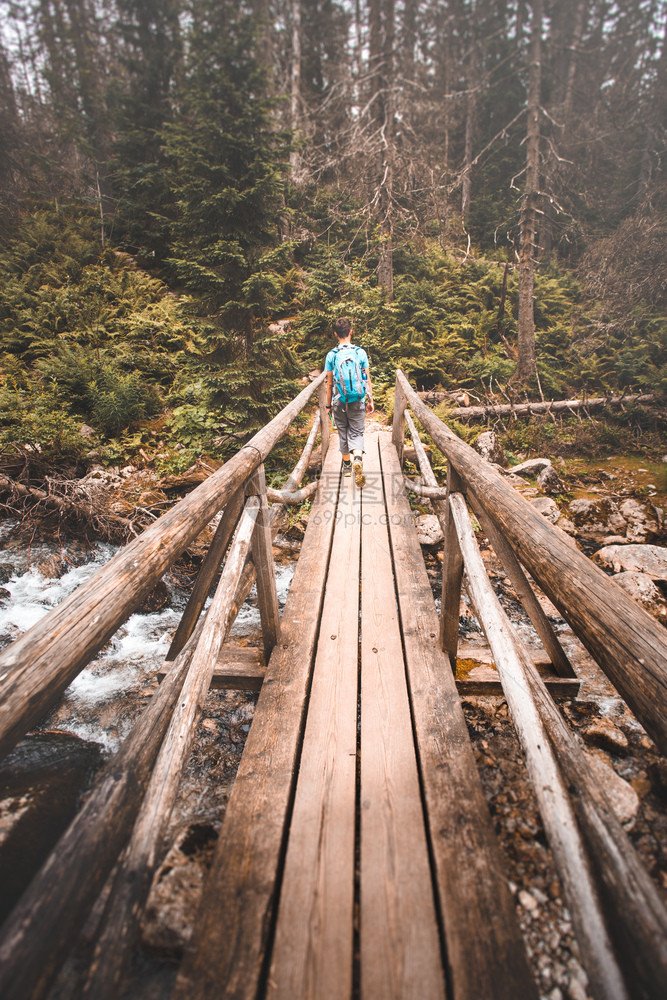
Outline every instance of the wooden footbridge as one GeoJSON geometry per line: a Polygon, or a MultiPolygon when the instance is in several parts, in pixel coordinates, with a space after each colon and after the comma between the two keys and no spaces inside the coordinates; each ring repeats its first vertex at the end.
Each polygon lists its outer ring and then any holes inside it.
{"type": "Polygon", "coordinates": [[[579,683],[533,591],[533,580],[557,606],[663,752],[667,749],[667,645],[663,629],[574,547],[430,411],[398,372],[393,428],[367,437],[365,489],[344,477],[323,416],[322,375],[222,467],[12,646],[0,657],[0,749],[4,755],[56,703],[65,689],[213,517],[223,512],[164,669],[164,680],[120,750],[107,764],[81,810],[5,924],[0,935],[0,996],[7,1000],[47,997],[73,948],[88,943],[89,961],[77,996],[120,998],[152,877],[162,857],[164,834],[210,684],[262,688],[191,939],[170,995],[176,1000],[202,998],[523,1000],[537,995],[462,713],[455,675],[461,586],[465,587],[486,635],[533,783],[593,998],[662,998],[667,980],[667,916],[662,901],[587,765],[585,756],[546,688],[570,695],[579,683]],[[420,493],[430,496],[445,531],[442,613],[437,612],[413,524],[401,465],[406,421],[421,469],[420,493]],[[468,510],[472,508],[542,640],[550,667],[539,670],[508,622],[486,576],[468,510]],[[286,606],[279,617],[271,545],[283,504],[313,493],[312,512],[286,606]],[[299,463],[281,491],[267,490],[262,466],[271,449],[319,389],[320,408],[299,463]],[[224,639],[256,576],[264,655],[233,650],[224,639]],[[439,489],[408,407],[448,459],[448,486],[439,489]],[[320,425],[322,468],[319,484],[299,490],[320,425]],[[206,613],[200,613],[222,563],[221,577],[206,613]]]}

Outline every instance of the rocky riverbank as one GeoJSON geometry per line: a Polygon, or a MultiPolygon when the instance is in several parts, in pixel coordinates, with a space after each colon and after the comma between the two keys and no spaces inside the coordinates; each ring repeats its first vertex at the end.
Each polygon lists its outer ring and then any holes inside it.
{"type": "MultiPolygon", "coordinates": [[[[0,772],[0,860],[4,845],[15,851],[32,822],[49,824],[52,843],[107,755],[116,747],[154,691],[169,632],[175,628],[199,555],[197,551],[175,570],[68,691],[61,705],[7,764],[24,779],[25,767],[34,760],[39,774],[32,783],[11,784],[8,773],[0,772]],[[55,754],[67,779],[67,788],[52,781],[49,761],[55,754]],[[53,812],[54,797],[64,799],[64,809],[53,812]]],[[[164,859],[155,877],[142,928],[142,947],[129,996],[158,1000],[168,994],[178,959],[191,933],[198,900],[253,715],[256,695],[241,692],[211,691],[164,845],[164,859]]],[[[550,1000],[585,1000],[586,979],[524,761],[503,697],[464,697],[464,712],[541,996],[550,1000]]],[[[601,469],[571,468],[542,461],[505,471],[513,484],[553,523],[618,578],[628,573],[648,575],[659,596],[652,613],[663,618],[665,578],[657,571],[666,552],[663,513],[666,498],[660,484],[626,475],[611,461],[601,469]]],[[[667,766],[627,707],[545,596],[539,597],[583,685],[578,697],[561,706],[650,874],[667,898],[667,766]]],[[[107,543],[90,548],[75,538],[55,546],[15,535],[15,526],[0,539],[0,571],[4,593],[0,595],[0,640],[5,642],[32,623],[112,555],[115,548],[107,543]]],[[[537,647],[536,637],[496,556],[480,535],[483,557],[498,595],[525,642],[537,647]]],[[[274,551],[278,563],[281,600],[286,596],[296,551],[308,516],[296,516],[274,551]]],[[[485,660],[485,640],[464,596],[459,618],[467,649],[485,660]]],[[[234,642],[254,644],[259,641],[257,612],[251,600],[240,615],[234,642]]],[[[440,574],[439,541],[431,534],[423,537],[425,557],[437,599],[440,574]]],[[[77,969],[69,965],[52,997],[70,997],[77,969]]],[[[415,513],[419,530],[427,523],[429,505],[421,500],[415,513]]],[[[112,483],[114,489],[134,481],[134,471],[112,483]]]]}

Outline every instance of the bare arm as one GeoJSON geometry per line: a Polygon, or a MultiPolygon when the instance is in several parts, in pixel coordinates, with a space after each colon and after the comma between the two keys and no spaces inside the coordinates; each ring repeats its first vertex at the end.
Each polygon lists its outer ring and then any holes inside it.
{"type": "Polygon", "coordinates": [[[332,400],[333,374],[332,371],[327,371],[326,388],[326,406],[331,408],[332,400]]]}
{"type": "Polygon", "coordinates": [[[370,414],[374,411],[372,387],[370,372],[369,367],[366,371],[366,376],[367,392],[368,400],[366,408],[366,412],[370,414]]]}

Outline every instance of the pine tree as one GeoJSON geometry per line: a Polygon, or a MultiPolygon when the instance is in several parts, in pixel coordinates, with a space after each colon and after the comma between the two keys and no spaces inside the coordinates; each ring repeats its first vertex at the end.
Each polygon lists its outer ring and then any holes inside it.
{"type": "Polygon", "coordinates": [[[265,91],[265,68],[259,65],[255,50],[256,37],[252,19],[227,0],[220,3],[194,3],[191,32],[186,47],[189,55],[177,119],[164,130],[164,148],[170,163],[168,177],[178,215],[172,223],[169,266],[182,287],[198,294],[209,313],[214,313],[224,326],[241,336],[249,349],[258,316],[263,312],[261,281],[251,280],[261,269],[261,258],[277,241],[280,196],[288,155],[287,138],[273,129],[270,102],[265,91]]]}

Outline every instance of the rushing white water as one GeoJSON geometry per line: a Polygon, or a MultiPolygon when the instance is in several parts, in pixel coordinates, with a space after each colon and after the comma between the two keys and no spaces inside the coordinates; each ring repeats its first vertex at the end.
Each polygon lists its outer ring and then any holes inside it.
{"type": "MultiPolygon", "coordinates": [[[[161,610],[146,614],[135,613],[121,626],[101,653],[74,680],[65,693],[61,704],[45,722],[44,727],[68,731],[88,740],[102,744],[107,751],[113,751],[131,728],[162,665],[185,602],[185,595],[172,586],[167,577],[166,581],[170,594],[168,605],[161,610]]],[[[117,548],[103,543],[94,546],[85,564],[71,567],[57,579],[46,575],[48,558],[61,551],[59,546],[40,546],[32,549],[29,567],[25,551],[2,552],[3,533],[6,539],[9,532],[0,533],[0,563],[6,558],[16,570],[2,587],[10,594],[0,604],[0,646],[4,647],[32,626],[88,579],[113,556],[117,548]]],[[[247,638],[256,635],[261,624],[254,587],[231,630],[232,637],[247,638]]],[[[280,607],[284,606],[293,574],[293,564],[277,566],[276,581],[280,607]]]]}

